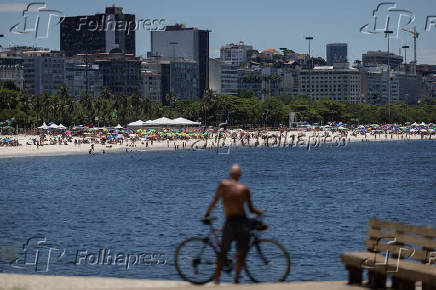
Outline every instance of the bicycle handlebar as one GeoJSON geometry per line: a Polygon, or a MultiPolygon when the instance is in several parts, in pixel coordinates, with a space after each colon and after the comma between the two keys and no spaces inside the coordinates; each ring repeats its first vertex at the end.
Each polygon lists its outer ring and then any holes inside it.
{"type": "Polygon", "coordinates": [[[202,224],[209,225],[214,221],[218,219],[215,217],[205,217],[200,220],[204,223],[202,224]]]}
{"type": "MultiPolygon", "coordinates": [[[[201,220],[202,223],[206,225],[210,225],[215,221],[217,220],[217,217],[207,216],[209,217],[203,217],[201,220]]],[[[259,214],[253,214],[254,220],[262,220],[262,219],[265,215],[264,211],[263,213],[259,214]]]]}

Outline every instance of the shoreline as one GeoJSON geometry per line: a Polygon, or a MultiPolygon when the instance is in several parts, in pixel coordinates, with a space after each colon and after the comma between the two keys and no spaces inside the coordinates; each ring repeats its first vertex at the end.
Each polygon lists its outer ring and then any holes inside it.
{"type": "MultiPolygon", "coordinates": [[[[0,147],[0,159],[5,159],[35,157],[66,156],[73,155],[89,155],[91,144],[87,144],[75,145],[71,143],[67,145],[46,145],[38,147],[35,145],[27,145],[26,142],[31,138],[36,136],[28,135],[19,135],[10,137],[18,139],[20,143],[26,145],[0,147]]],[[[109,147],[99,144],[94,144],[94,150],[92,154],[96,155],[132,152],[176,151],[185,150],[194,150],[191,146],[196,145],[197,149],[216,150],[216,145],[212,139],[207,140],[207,146],[205,149],[206,140],[193,139],[191,140],[173,140],[168,142],[164,140],[160,141],[154,141],[153,145],[146,146],[143,142],[129,143],[121,145],[115,143],[109,147]],[[185,143],[185,147],[183,149],[183,143],[185,143]]],[[[396,142],[421,141],[431,141],[436,139],[429,139],[429,136],[423,139],[418,135],[410,135],[405,139],[400,139],[400,136],[386,137],[382,134],[376,138],[372,135],[368,138],[362,135],[354,136],[350,135],[341,139],[346,138],[346,143],[396,142]]],[[[232,139],[228,138],[225,141],[225,148],[240,147],[254,148],[259,147],[272,148],[280,146],[273,145],[267,146],[265,140],[260,140],[259,146],[254,146],[254,140],[248,145],[243,146],[239,139],[235,144],[232,139]]],[[[307,134],[300,140],[304,143],[296,146],[306,147],[310,138],[312,148],[315,140],[307,134]]],[[[289,136],[286,142],[288,147],[291,142],[289,136]]],[[[283,147],[285,140],[283,140],[280,147],[283,147]]],[[[339,135],[334,135],[331,137],[339,137],[339,135]]],[[[321,144],[318,146],[326,146],[326,144],[321,144]]]]}

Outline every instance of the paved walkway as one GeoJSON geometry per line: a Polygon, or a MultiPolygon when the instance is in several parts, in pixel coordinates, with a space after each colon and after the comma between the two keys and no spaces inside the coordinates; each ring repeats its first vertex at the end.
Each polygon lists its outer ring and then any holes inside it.
{"type": "Polygon", "coordinates": [[[133,279],[111,278],[89,277],[80,277],[33,275],[0,274],[0,290],[70,290],[74,289],[93,290],[147,290],[151,288],[161,290],[186,290],[191,289],[202,290],[204,289],[209,290],[213,288],[222,288],[226,290],[299,290],[356,290],[364,288],[346,285],[346,282],[296,282],[288,283],[266,284],[235,285],[227,284],[216,287],[212,284],[196,287],[195,288],[189,283],[177,281],[161,281],[133,279]]]}

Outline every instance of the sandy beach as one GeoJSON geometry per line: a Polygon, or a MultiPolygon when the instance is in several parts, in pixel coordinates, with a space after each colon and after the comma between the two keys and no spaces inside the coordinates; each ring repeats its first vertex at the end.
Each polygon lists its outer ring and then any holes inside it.
{"type": "MultiPolygon", "coordinates": [[[[270,138],[269,143],[265,140],[260,138],[257,145],[254,140],[241,142],[240,139],[235,140],[228,138],[219,140],[221,150],[225,150],[232,147],[260,147],[264,146],[273,147],[303,147],[305,148],[318,146],[342,146],[346,145],[350,142],[385,142],[398,141],[421,140],[435,140],[434,136],[428,135],[411,134],[407,135],[386,134],[368,135],[366,136],[349,134],[345,135],[333,134],[326,138],[307,132],[303,133],[299,132],[292,132],[287,135],[283,134],[279,143],[274,144],[270,138]]],[[[91,154],[107,154],[131,152],[139,152],[169,150],[199,150],[204,149],[217,150],[217,142],[213,138],[209,139],[173,140],[164,140],[149,142],[147,147],[146,142],[141,140],[133,142],[128,140],[120,144],[114,144],[102,145],[98,143],[94,143],[94,149],[91,154]]],[[[32,157],[41,156],[52,156],[82,154],[89,154],[91,147],[91,143],[74,145],[74,142],[66,143],[69,145],[59,144],[52,145],[48,144],[41,146],[31,145],[31,140],[38,137],[34,135],[10,135],[5,137],[18,140],[20,146],[0,146],[0,158],[32,157]]],[[[271,131],[267,133],[272,135],[280,133],[271,131]]],[[[77,136],[72,139],[82,139],[77,136]]]]}

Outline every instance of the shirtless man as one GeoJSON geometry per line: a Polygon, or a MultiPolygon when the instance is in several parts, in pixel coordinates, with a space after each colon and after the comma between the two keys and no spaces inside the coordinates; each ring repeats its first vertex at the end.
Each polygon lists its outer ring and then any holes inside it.
{"type": "Polygon", "coordinates": [[[214,199],[203,217],[207,218],[212,210],[220,199],[222,200],[226,221],[224,225],[221,246],[221,251],[218,257],[217,266],[215,276],[215,284],[219,284],[219,280],[222,268],[227,258],[227,253],[231,247],[232,241],[237,240],[237,259],[236,272],[234,282],[238,284],[241,270],[245,264],[245,260],[249,245],[250,229],[251,225],[246,216],[244,206],[247,204],[249,211],[254,214],[262,214],[263,210],[254,208],[250,196],[250,191],[248,187],[239,183],[238,181],[242,174],[242,170],[240,166],[236,164],[230,168],[230,179],[221,181],[218,188],[214,199]]]}

